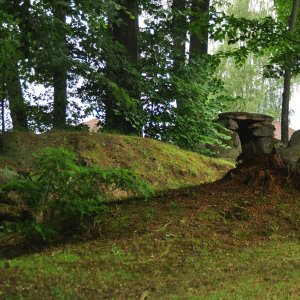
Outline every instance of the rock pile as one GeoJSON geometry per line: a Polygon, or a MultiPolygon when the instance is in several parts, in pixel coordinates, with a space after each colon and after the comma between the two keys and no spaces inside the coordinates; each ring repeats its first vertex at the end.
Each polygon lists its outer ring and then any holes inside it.
{"type": "Polygon", "coordinates": [[[287,147],[274,137],[275,126],[272,123],[274,119],[270,116],[262,114],[249,113],[243,112],[227,112],[219,114],[219,122],[224,125],[224,127],[238,134],[241,144],[242,152],[240,157],[251,160],[255,154],[272,154],[275,148],[276,149],[281,159],[291,172],[300,175],[300,130],[294,132],[287,147]]]}
{"type": "Polygon", "coordinates": [[[221,123],[228,129],[236,132],[239,136],[241,142],[242,150],[243,152],[250,143],[255,145],[255,149],[258,153],[267,154],[271,153],[274,146],[278,144],[278,141],[274,138],[274,134],[275,128],[272,124],[273,118],[269,116],[261,114],[250,113],[242,112],[228,112],[219,114],[219,119],[221,123]]]}

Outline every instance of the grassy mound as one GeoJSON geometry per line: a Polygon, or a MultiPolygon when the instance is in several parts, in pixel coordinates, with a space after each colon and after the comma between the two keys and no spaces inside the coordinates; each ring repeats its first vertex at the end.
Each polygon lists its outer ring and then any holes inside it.
{"type": "Polygon", "coordinates": [[[219,159],[208,158],[196,153],[182,150],[175,146],[150,139],[145,139],[137,137],[97,133],[57,131],[40,135],[24,133],[10,133],[2,136],[0,142],[0,164],[1,168],[7,167],[15,169],[22,172],[29,170],[33,159],[32,153],[41,151],[44,147],[49,146],[51,147],[62,146],[76,152],[79,162],[84,165],[95,165],[103,168],[114,167],[123,167],[135,172],[149,183],[157,190],[163,190],[215,181],[223,176],[227,171],[233,167],[232,163],[219,159]]]}
{"type": "MultiPolygon", "coordinates": [[[[7,299],[290,299],[299,299],[300,219],[300,192],[287,188],[273,194],[273,172],[257,173],[252,163],[232,172],[242,171],[232,175],[230,179],[171,191],[163,196],[145,201],[124,201],[108,203],[103,211],[87,220],[85,230],[73,238],[47,248],[22,248],[18,235],[11,234],[0,239],[0,298],[7,299]],[[263,187],[272,193],[259,193],[263,187]]],[[[33,136],[21,134],[6,136],[1,150],[0,163],[18,169],[30,167],[32,157],[28,153],[39,151],[45,146],[64,146],[76,151],[81,164],[94,164],[104,167],[125,167],[136,172],[160,189],[202,182],[217,179],[230,165],[220,161],[207,158],[153,140],[111,135],[91,135],[84,133],[55,132],[47,135],[33,136]]],[[[263,168],[274,165],[274,161],[260,160],[256,164],[263,168]]],[[[2,176],[14,176],[6,173],[2,176]]]]}

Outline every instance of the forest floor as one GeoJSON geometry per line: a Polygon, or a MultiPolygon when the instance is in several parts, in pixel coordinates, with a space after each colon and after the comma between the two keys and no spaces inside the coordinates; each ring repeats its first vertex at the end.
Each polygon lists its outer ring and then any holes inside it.
{"type": "Polygon", "coordinates": [[[273,197],[251,194],[219,182],[170,192],[167,196],[144,201],[129,201],[108,206],[105,212],[93,220],[94,224],[86,234],[64,244],[58,245],[39,251],[25,254],[11,258],[0,258],[0,299],[7,299],[300,299],[300,193],[288,190],[284,197],[273,197]]]}
{"type": "MultiPolygon", "coordinates": [[[[158,173],[158,179],[152,174],[146,176],[170,190],[163,195],[146,200],[130,199],[108,204],[102,214],[93,219],[85,232],[63,243],[36,249],[34,247],[22,249],[14,245],[17,238],[12,235],[0,239],[0,299],[191,299],[300,299],[300,193],[290,187],[282,187],[281,193],[263,194],[259,190],[243,188],[238,180],[219,181],[171,190],[172,182],[168,185],[164,176],[169,175],[178,185],[182,185],[180,178],[186,176],[188,185],[193,184],[202,169],[203,174],[215,174],[209,179],[218,178],[216,170],[221,169],[219,175],[224,173],[224,164],[217,161],[209,161],[211,165],[200,165],[198,172],[196,164],[203,164],[203,159],[167,146],[163,152],[157,141],[145,141],[142,150],[137,146],[139,142],[135,139],[129,137],[110,144],[112,137],[101,137],[103,148],[114,147],[115,152],[103,150],[104,163],[109,159],[115,163],[123,159],[130,168],[129,158],[124,159],[122,155],[125,147],[127,155],[131,155],[136,168],[140,168],[141,160],[150,164],[144,169],[158,173]],[[169,151],[173,151],[168,158],[161,156],[164,151],[168,155],[169,151]],[[143,159],[138,161],[136,155],[140,155],[143,159]],[[2,245],[12,245],[8,249],[2,245]],[[134,153],[127,149],[135,149],[134,153]]],[[[19,145],[25,141],[20,137],[17,142],[6,143],[7,149],[0,158],[9,166],[16,162],[15,157],[23,156],[22,162],[26,161],[29,149],[27,143],[22,149],[19,145]]],[[[84,145],[73,137],[67,136],[52,139],[58,143],[71,140],[83,158],[96,160],[97,156],[90,151],[95,148],[94,140],[84,145]]],[[[43,137],[39,137],[40,141],[34,140],[30,141],[37,150],[43,143],[43,137]]]]}

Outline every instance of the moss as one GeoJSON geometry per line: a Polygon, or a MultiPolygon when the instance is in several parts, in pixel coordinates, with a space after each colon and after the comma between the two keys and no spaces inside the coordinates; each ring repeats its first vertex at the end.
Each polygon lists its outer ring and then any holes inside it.
{"type": "Polygon", "coordinates": [[[161,190],[199,184],[214,181],[220,178],[231,168],[233,168],[233,164],[224,160],[205,157],[197,153],[183,150],[173,145],[150,139],[146,139],[138,137],[109,134],[63,131],[54,131],[49,133],[39,135],[24,133],[13,133],[5,134],[2,139],[4,145],[1,152],[0,159],[0,165],[16,169],[29,169],[33,161],[32,153],[41,151],[45,146],[62,146],[67,148],[76,152],[80,163],[87,165],[97,165],[103,167],[122,167],[130,169],[145,179],[154,186],[156,190],[161,190]]]}

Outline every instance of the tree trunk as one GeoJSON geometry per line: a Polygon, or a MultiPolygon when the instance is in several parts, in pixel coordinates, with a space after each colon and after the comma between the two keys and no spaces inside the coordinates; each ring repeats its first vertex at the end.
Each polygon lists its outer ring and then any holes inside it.
{"type": "MultiPolygon", "coordinates": [[[[173,75],[180,77],[182,74],[186,61],[186,55],[185,55],[187,35],[187,17],[184,13],[186,9],[186,0],[173,0],[172,7],[172,36],[174,48],[173,51],[173,75]]],[[[183,99],[177,93],[176,89],[174,87],[173,92],[176,98],[177,110],[178,115],[184,114],[185,99],[183,99]]]]}
{"type": "MultiPolygon", "coordinates": [[[[119,21],[112,24],[112,33],[113,39],[124,47],[125,53],[125,58],[133,65],[137,64],[139,55],[138,48],[138,32],[139,28],[138,21],[138,5],[136,0],[122,1],[120,0],[116,2],[124,7],[120,10],[119,10],[115,19],[119,21]]],[[[118,104],[110,91],[107,91],[107,96],[105,102],[106,111],[105,122],[105,128],[109,130],[114,130],[126,134],[141,134],[141,128],[135,128],[135,127],[123,113],[119,112],[118,104]]],[[[108,62],[107,69],[108,76],[120,87],[126,90],[130,97],[137,99],[139,99],[138,87],[137,87],[135,78],[132,73],[119,69],[116,74],[117,69],[112,67],[108,62]]],[[[142,109],[140,106],[137,110],[142,109]]]]}
{"type": "MultiPolygon", "coordinates": [[[[282,98],[282,103],[281,124],[281,141],[286,145],[288,144],[289,138],[288,134],[289,120],[289,106],[290,98],[291,90],[290,92],[291,86],[291,81],[292,75],[290,70],[289,69],[285,69],[284,74],[284,84],[282,98]]],[[[293,4],[289,22],[289,27],[288,32],[292,32],[295,30],[298,13],[299,7],[299,0],[293,0],[293,4]]]]}
{"type": "Polygon", "coordinates": [[[25,102],[22,92],[21,84],[20,82],[19,73],[17,65],[13,65],[10,69],[7,70],[6,80],[6,89],[8,97],[11,116],[13,128],[14,131],[28,131],[28,124],[26,111],[25,102]]]}
{"type": "Polygon", "coordinates": [[[1,87],[1,119],[1,131],[4,132],[5,132],[5,101],[6,97],[5,86],[5,82],[4,73],[2,73],[1,87]]]}
{"type": "Polygon", "coordinates": [[[282,97],[282,101],[281,120],[281,141],[286,145],[288,144],[289,138],[288,132],[289,122],[289,105],[290,97],[291,91],[290,93],[291,85],[291,80],[292,76],[291,71],[290,71],[286,69],[284,73],[284,85],[282,97]]]}
{"type": "Polygon", "coordinates": [[[172,7],[172,30],[174,49],[173,59],[174,73],[176,75],[180,74],[180,70],[185,63],[185,46],[186,42],[187,24],[187,20],[184,12],[186,8],[186,0],[173,0],[172,7]]]}
{"type": "Polygon", "coordinates": [[[1,101],[1,131],[4,132],[5,132],[5,99],[4,97],[1,101]]]}
{"type": "Polygon", "coordinates": [[[209,8],[210,0],[192,0],[192,12],[190,26],[191,24],[190,35],[190,50],[189,48],[190,56],[190,60],[198,56],[199,55],[208,53],[208,38],[209,16],[209,8]]]}
{"type": "Polygon", "coordinates": [[[55,47],[57,47],[57,55],[56,60],[53,65],[54,69],[53,76],[54,100],[53,113],[53,129],[62,129],[66,127],[66,121],[67,99],[67,70],[65,58],[67,55],[67,50],[66,33],[65,28],[61,28],[66,22],[66,8],[63,4],[58,4],[53,7],[54,9],[54,21],[56,24],[56,36],[55,47]]]}

